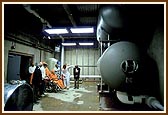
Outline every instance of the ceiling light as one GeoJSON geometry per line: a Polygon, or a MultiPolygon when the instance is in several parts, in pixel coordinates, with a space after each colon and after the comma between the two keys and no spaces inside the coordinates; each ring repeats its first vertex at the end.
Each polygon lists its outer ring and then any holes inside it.
{"type": "Polygon", "coordinates": [[[62,43],[63,46],[75,46],[77,44],[75,43],[62,43]]]}
{"type": "Polygon", "coordinates": [[[49,34],[67,34],[68,33],[67,29],[63,28],[65,29],[47,29],[43,30],[45,31],[49,34]]]}
{"type": "Polygon", "coordinates": [[[79,45],[94,45],[94,43],[79,43],[79,45]]]}
{"type": "Polygon", "coordinates": [[[89,28],[72,28],[70,29],[72,33],[94,33],[94,31],[93,27],[89,28]]]}

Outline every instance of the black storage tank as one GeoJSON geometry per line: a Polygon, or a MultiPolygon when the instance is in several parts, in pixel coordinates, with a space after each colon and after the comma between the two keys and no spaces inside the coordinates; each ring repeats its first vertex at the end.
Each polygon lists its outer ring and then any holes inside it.
{"type": "Polygon", "coordinates": [[[4,111],[32,111],[33,109],[33,91],[30,85],[26,83],[22,83],[16,84],[5,83],[4,86],[4,111]]]}

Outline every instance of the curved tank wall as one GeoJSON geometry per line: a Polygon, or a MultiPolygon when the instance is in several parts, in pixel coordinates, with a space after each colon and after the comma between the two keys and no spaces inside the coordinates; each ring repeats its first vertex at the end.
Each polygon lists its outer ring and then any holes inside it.
{"type": "Polygon", "coordinates": [[[105,41],[109,39],[108,35],[112,35],[117,34],[115,33],[119,31],[117,30],[123,27],[123,22],[120,10],[119,11],[119,7],[115,6],[105,6],[107,7],[102,7],[100,10],[98,19],[97,32],[97,40],[100,41],[105,41]]]}
{"type": "Polygon", "coordinates": [[[32,111],[33,109],[33,91],[31,87],[26,83],[20,84],[13,84],[5,83],[4,86],[4,110],[7,111],[32,111]]]}
{"type": "Polygon", "coordinates": [[[124,61],[129,60],[134,60],[135,62],[139,62],[140,60],[140,52],[138,48],[135,44],[130,42],[122,41],[123,42],[119,42],[115,43],[105,50],[105,51],[99,59],[98,62],[98,67],[101,74],[102,78],[106,84],[110,86],[110,87],[115,89],[119,88],[122,83],[125,82],[125,76],[126,76],[124,72],[123,71],[121,66],[124,61]]]}

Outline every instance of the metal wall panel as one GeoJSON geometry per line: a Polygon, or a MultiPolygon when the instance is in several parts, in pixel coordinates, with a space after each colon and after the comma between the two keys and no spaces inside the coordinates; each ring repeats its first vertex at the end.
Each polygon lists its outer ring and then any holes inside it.
{"type": "MultiPolygon", "coordinates": [[[[98,74],[96,63],[97,65],[97,60],[98,60],[100,55],[99,54],[100,51],[97,49],[81,48],[77,49],[79,48],[66,48],[65,51],[65,57],[64,62],[70,65],[77,65],[75,64],[79,65],[79,66],[81,69],[81,75],[99,75],[99,72],[98,74]]],[[[69,70],[72,76],[73,72],[73,69],[69,69],[69,70]]]]}

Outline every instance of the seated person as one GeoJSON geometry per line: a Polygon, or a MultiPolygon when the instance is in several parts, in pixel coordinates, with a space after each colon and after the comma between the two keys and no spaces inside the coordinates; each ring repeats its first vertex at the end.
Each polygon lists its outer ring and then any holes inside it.
{"type": "MultiPolygon", "coordinates": [[[[56,75],[54,70],[50,71],[49,70],[46,66],[45,70],[46,72],[46,76],[49,76],[47,77],[51,80],[53,80],[53,82],[57,84],[60,88],[64,89],[65,87],[62,80],[60,79],[58,79],[57,75],[56,75]]],[[[46,78],[46,79],[47,79],[48,78],[46,78]]]]}

